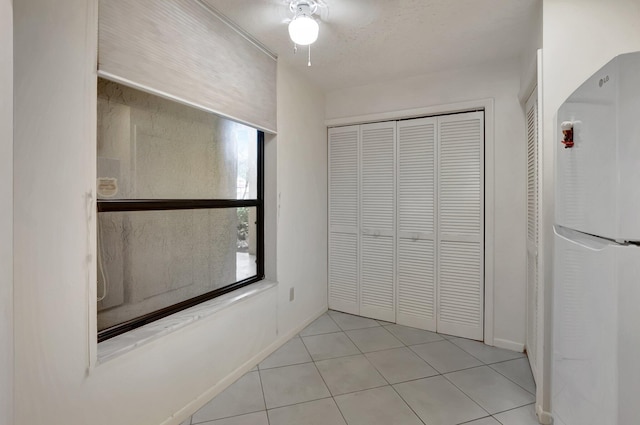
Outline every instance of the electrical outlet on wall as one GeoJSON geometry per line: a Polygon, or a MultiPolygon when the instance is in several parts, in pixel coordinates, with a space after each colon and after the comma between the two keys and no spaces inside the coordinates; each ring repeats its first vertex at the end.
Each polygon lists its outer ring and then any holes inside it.
{"type": "Polygon", "coordinates": [[[296,288],[292,287],[291,286],[289,296],[289,300],[292,301],[295,299],[295,293],[294,289],[296,288]]]}

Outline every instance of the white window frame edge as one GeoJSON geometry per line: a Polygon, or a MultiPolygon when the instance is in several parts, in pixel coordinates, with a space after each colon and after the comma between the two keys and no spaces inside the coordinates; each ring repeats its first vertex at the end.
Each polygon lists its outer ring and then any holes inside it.
{"type": "Polygon", "coordinates": [[[485,225],[484,246],[485,250],[484,257],[484,344],[494,346],[494,274],[495,202],[495,171],[494,148],[495,143],[494,128],[494,106],[495,102],[493,98],[485,98],[476,100],[423,107],[340,118],[326,120],[325,123],[328,128],[342,126],[414,118],[480,110],[484,110],[485,128],[485,194],[484,205],[485,225]]]}

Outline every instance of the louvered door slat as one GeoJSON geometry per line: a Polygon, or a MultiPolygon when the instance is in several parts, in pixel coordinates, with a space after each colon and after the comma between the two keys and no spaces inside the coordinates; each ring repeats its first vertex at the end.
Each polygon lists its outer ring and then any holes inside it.
{"type": "Polygon", "coordinates": [[[330,210],[330,226],[347,226],[356,228],[358,223],[358,138],[358,127],[331,129],[329,140],[330,146],[330,159],[329,163],[330,171],[330,210]]]}
{"type": "Polygon", "coordinates": [[[537,336],[538,330],[537,326],[538,318],[538,249],[539,191],[538,186],[539,167],[538,132],[538,113],[537,90],[535,90],[526,104],[527,144],[527,263],[527,321],[526,348],[534,379],[537,377],[537,336]]]}
{"type": "Polygon", "coordinates": [[[393,238],[388,236],[376,236],[362,235],[362,271],[361,282],[362,286],[361,301],[361,310],[367,312],[362,314],[364,315],[390,321],[396,320],[388,315],[378,315],[369,313],[382,312],[393,312],[393,257],[394,249],[393,238]]]}
{"type": "Polygon", "coordinates": [[[331,234],[329,250],[330,254],[329,281],[329,296],[331,308],[344,309],[344,305],[357,306],[357,284],[358,279],[357,270],[357,235],[353,234],[335,233],[331,234]]]}
{"type": "Polygon", "coordinates": [[[398,177],[397,186],[398,199],[397,276],[397,323],[433,331],[436,331],[435,308],[435,278],[436,274],[435,255],[435,230],[436,222],[435,199],[436,165],[435,143],[436,133],[436,118],[423,118],[397,122],[398,153],[397,168],[398,177]]]}
{"type": "Polygon", "coordinates": [[[361,252],[360,315],[388,321],[395,321],[395,295],[394,290],[395,260],[395,149],[396,125],[394,121],[384,123],[361,125],[361,252]]]}
{"type": "Polygon", "coordinates": [[[431,240],[413,240],[399,237],[398,248],[398,256],[397,323],[405,325],[436,331],[435,312],[435,242],[431,240]]]}
{"type": "Polygon", "coordinates": [[[395,172],[394,168],[395,132],[395,123],[383,123],[381,124],[362,125],[362,210],[361,214],[363,227],[367,228],[392,232],[394,228],[394,196],[395,172]]]}
{"type": "Polygon", "coordinates": [[[437,310],[437,327],[439,332],[480,340],[483,339],[484,267],[483,239],[484,235],[484,124],[483,112],[470,113],[438,117],[438,142],[437,146],[438,170],[438,233],[437,237],[438,279],[437,310]]]}
{"type": "Polygon", "coordinates": [[[359,126],[354,126],[329,129],[329,211],[328,296],[329,308],[353,314],[359,314],[358,236],[359,220],[358,202],[359,194],[359,126]]]}

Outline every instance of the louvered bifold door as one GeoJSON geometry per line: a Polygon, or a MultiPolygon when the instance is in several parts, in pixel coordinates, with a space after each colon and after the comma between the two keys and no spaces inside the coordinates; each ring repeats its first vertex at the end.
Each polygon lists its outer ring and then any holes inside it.
{"type": "Polygon", "coordinates": [[[438,166],[439,170],[438,187],[438,238],[437,243],[438,265],[437,330],[444,333],[483,341],[484,267],[484,132],[484,118],[482,112],[467,113],[438,117],[438,166]]]}
{"type": "Polygon", "coordinates": [[[537,377],[537,327],[538,319],[537,315],[538,307],[538,230],[539,204],[538,185],[539,167],[537,95],[537,90],[534,91],[526,105],[527,133],[527,251],[527,323],[526,348],[534,379],[537,377]]]}
{"type": "Polygon", "coordinates": [[[398,324],[436,331],[436,288],[435,284],[436,270],[436,213],[435,209],[436,191],[436,159],[435,150],[436,128],[436,118],[424,118],[397,122],[397,223],[397,269],[396,314],[398,324]]]}
{"type": "Polygon", "coordinates": [[[359,232],[359,214],[358,210],[359,188],[359,126],[349,126],[329,129],[329,250],[328,259],[329,267],[328,298],[329,308],[353,314],[359,314],[359,276],[358,272],[359,232]]]}
{"type": "Polygon", "coordinates": [[[395,138],[396,122],[386,122],[361,125],[361,225],[360,296],[360,315],[387,321],[395,322],[395,288],[394,284],[395,250],[395,138]]]}

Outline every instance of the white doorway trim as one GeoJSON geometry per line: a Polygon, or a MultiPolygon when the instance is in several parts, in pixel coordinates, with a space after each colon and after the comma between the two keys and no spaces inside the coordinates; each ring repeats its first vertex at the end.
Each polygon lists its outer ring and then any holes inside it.
{"type": "Polygon", "coordinates": [[[14,379],[13,375],[14,367],[14,293],[13,264],[14,260],[13,251],[13,147],[13,95],[14,78],[13,70],[14,42],[13,5],[11,1],[1,1],[0,6],[0,198],[3,204],[0,214],[0,370],[0,424],[14,424],[14,379]]]}
{"type": "Polygon", "coordinates": [[[501,340],[494,341],[494,264],[495,176],[494,145],[495,141],[494,130],[494,98],[486,98],[463,102],[386,112],[327,120],[324,122],[328,127],[332,127],[422,117],[480,110],[484,110],[485,126],[485,207],[484,213],[485,219],[484,292],[484,343],[492,346],[496,344],[502,348],[515,349],[509,344],[501,344],[501,340]]]}

